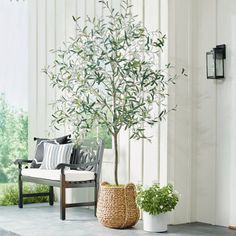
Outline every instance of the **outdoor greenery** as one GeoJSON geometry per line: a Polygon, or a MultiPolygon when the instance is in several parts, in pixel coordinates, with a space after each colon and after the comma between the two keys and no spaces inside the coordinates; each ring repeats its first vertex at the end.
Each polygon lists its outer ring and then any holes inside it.
{"type": "Polygon", "coordinates": [[[165,42],[166,36],[157,31],[153,32],[148,31],[141,22],[137,22],[137,18],[132,15],[132,7],[127,0],[121,1],[121,11],[116,11],[109,5],[107,1],[102,0],[101,2],[108,13],[105,17],[91,19],[88,17],[86,23],[86,27],[82,28],[79,23],[79,19],[73,18],[76,24],[77,30],[76,37],[71,38],[61,49],[54,51],[56,55],[56,59],[52,65],[45,69],[46,74],[51,81],[53,86],[58,88],[61,92],[61,95],[54,105],[55,113],[54,111],[52,124],[59,129],[60,125],[67,125],[72,129],[76,140],[78,141],[83,138],[92,130],[97,127],[105,127],[108,134],[113,136],[114,143],[115,159],[114,177],[116,185],[118,185],[118,135],[122,129],[129,129],[131,134],[130,138],[138,139],[142,138],[149,139],[145,133],[146,126],[152,126],[156,123],[162,120],[168,111],[164,106],[167,95],[168,83],[174,83],[176,76],[171,77],[167,72],[171,65],[166,65],[166,68],[160,69],[159,57],[165,42]]]}
{"type": "Polygon", "coordinates": [[[16,158],[27,159],[28,147],[28,116],[24,111],[15,109],[8,104],[3,93],[0,96],[0,183],[13,182],[17,181],[17,172],[16,167],[13,163],[16,158]]]}
{"type": "Polygon", "coordinates": [[[112,149],[112,137],[108,132],[107,134],[106,127],[102,126],[99,127],[95,127],[89,131],[90,132],[86,135],[86,139],[90,140],[94,140],[94,138],[98,138],[103,139],[104,143],[104,147],[107,149],[112,149]]]}
{"type": "Polygon", "coordinates": [[[140,209],[153,215],[157,215],[163,213],[168,212],[174,209],[177,204],[179,200],[179,195],[174,189],[172,184],[167,184],[166,186],[162,187],[161,188],[159,184],[154,184],[154,185],[146,189],[142,186],[138,186],[137,191],[137,196],[136,200],[137,204],[140,208],[140,209]]]}
{"type": "MultiPolygon", "coordinates": [[[[17,205],[18,203],[18,188],[17,184],[5,184],[5,185],[1,194],[0,195],[0,205],[4,206],[11,205],[17,205]]],[[[39,193],[48,192],[48,186],[43,185],[39,185],[27,184],[24,183],[23,188],[23,192],[26,193],[39,193]]],[[[48,201],[48,197],[44,197],[37,197],[25,198],[23,199],[24,203],[24,204],[31,203],[37,203],[46,202],[48,201]]]]}

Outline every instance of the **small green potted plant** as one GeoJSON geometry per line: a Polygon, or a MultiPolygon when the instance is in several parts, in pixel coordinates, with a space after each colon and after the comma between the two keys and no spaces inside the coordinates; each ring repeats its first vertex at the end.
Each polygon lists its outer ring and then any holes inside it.
{"type": "Polygon", "coordinates": [[[137,191],[137,196],[136,200],[137,204],[142,211],[143,209],[143,216],[144,230],[151,232],[163,232],[167,231],[168,217],[168,212],[172,211],[178,203],[179,199],[179,194],[174,189],[172,184],[169,183],[165,186],[161,187],[160,184],[153,184],[151,187],[145,188],[142,186],[138,186],[137,191]]]}

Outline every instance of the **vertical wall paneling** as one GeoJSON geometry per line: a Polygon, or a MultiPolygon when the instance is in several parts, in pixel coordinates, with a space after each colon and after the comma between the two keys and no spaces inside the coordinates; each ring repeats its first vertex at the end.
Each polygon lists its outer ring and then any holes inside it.
{"type": "Polygon", "coordinates": [[[228,1],[225,5],[223,0],[215,0],[214,4],[217,7],[214,9],[216,13],[215,18],[216,34],[215,43],[216,45],[224,43],[227,48],[227,56],[225,62],[225,80],[216,82],[216,115],[217,119],[216,124],[217,136],[216,155],[217,153],[215,169],[215,179],[216,185],[215,192],[216,200],[215,204],[216,208],[216,224],[225,225],[231,225],[236,226],[236,206],[235,202],[236,196],[236,154],[235,143],[236,139],[235,132],[235,119],[236,115],[235,104],[235,90],[236,86],[235,79],[235,64],[236,46],[235,42],[236,36],[235,24],[236,20],[236,2],[232,0],[228,1]]]}
{"type": "MultiPolygon", "coordinates": [[[[143,166],[142,168],[143,159],[142,161],[143,155],[143,141],[141,140],[136,140],[132,139],[131,141],[130,139],[130,174],[129,172],[130,177],[130,181],[132,182],[141,184],[143,181],[143,166]]],[[[143,21],[143,0],[132,0],[133,10],[133,15],[137,15],[137,20],[139,21],[143,21]]]]}
{"type": "Polygon", "coordinates": [[[191,203],[192,205],[191,199],[192,187],[191,183],[192,157],[192,147],[193,127],[192,119],[193,109],[193,102],[192,91],[193,87],[192,86],[193,76],[192,65],[193,67],[192,60],[192,35],[193,31],[192,26],[193,26],[192,17],[192,1],[188,1],[187,5],[188,9],[187,13],[188,15],[188,27],[187,25],[188,33],[188,40],[187,51],[188,49],[186,66],[188,73],[188,87],[187,94],[188,98],[187,111],[187,117],[189,125],[188,130],[188,139],[187,148],[188,146],[187,154],[188,158],[187,167],[188,168],[187,175],[188,176],[187,181],[187,204],[186,202],[187,208],[187,213],[186,217],[188,222],[192,221],[191,220],[191,203]]]}
{"type": "Polygon", "coordinates": [[[210,0],[208,1],[201,0],[192,2],[198,7],[194,6],[195,21],[193,43],[194,52],[193,77],[194,78],[193,95],[195,107],[193,114],[195,118],[193,120],[195,133],[192,137],[196,137],[193,142],[195,145],[193,153],[194,163],[192,166],[193,174],[195,177],[192,186],[196,186],[191,195],[195,194],[194,201],[196,204],[194,215],[197,221],[214,224],[227,226],[230,224],[236,225],[235,204],[235,189],[235,127],[234,123],[235,117],[234,93],[235,89],[235,66],[235,28],[236,2],[232,0],[226,3],[222,0],[210,0]],[[217,81],[206,80],[205,61],[205,53],[214,46],[225,42],[227,46],[227,55],[225,66],[225,80],[217,81]]]}
{"type": "Polygon", "coordinates": [[[131,5],[134,7],[132,8],[133,10],[132,14],[137,16],[136,19],[137,17],[137,21],[141,21],[141,22],[143,21],[144,11],[143,0],[132,0],[131,3],[131,5]]]}
{"type": "Polygon", "coordinates": [[[194,109],[192,95],[193,80],[192,69],[192,29],[193,25],[192,20],[192,1],[181,0],[177,5],[174,0],[169,2],[169,21],[168,25],[169,31],[168,39],[169,61],[175,67],[174,70],[170,70],[171,75],[175,74],[179,75],[175,86],[169,86],[169,92],[170,96],[168,100],[168,105],[169,109],[174,108],[177,104],[177,110],[174,112],[170,112],[168,119],[168,160],[167,164],[168,168],[168,181],[173,182],[175,187],[181,194],[180,202],[171,218],[171,222],[180,223],[191,221],[192,205],[192,166],[193,150],[192,146],[193,138],[193,128],[192,113],[194,109]],[[180,74],[183,67],[185,69],[187,76],[185,77],[180,74]]]}
{"type": "MultiPolygon", "coordinates": [[[[159,157],[159,181],[161,185],[163,185],[167,183],[167,118],[160,123],[159,128],[159,138],[160,142],[159,157]]],[[[168,1],[164,0],[160,0],[160,10],[161,14],[159,14],[159,18],[160,20],[159,24],[160,26],[160,30],[163,34],[167,36],[167,40],[160,58],[160,66],[162,69],[166,69],[165,68],[168,63],[168,1]]],[[[166,98],[166,101],[163,101],[163,107],[161,104],[161,109],[168,109],[168,102],[166,98]]]]}
{"type": "MultiPolygon", "coordinates": [[[[176,214],[175,216],[178,223],[184,222],[188,222],[188,206],[187,208],[188,196],[188,163],[189,159],[187,146],[188,148],[188,129],[191,128],[189,123],[188,116],[188,82],[189,78],[185,79],[179,79],[175,86],[175,102],[178,107],[175,116],[176,121],[177,125],[175,127],[176,136],[175,136],[177,148],[175,150],[175,159],[174,166],[175,170],[174,175],[174,180],[175,186],[181,193],[181,198],[179,203],[176,209],[176,214]]],[[[186,15],[188,12],[188,5],[186,0],[180,0],[180,3],[175,5],[176,7],[176,13],[175,17],[178,34],[176,34],[176,42],[175,54],[176,62],[175,60],[176,73],[180,73],[182,67],[187,69],[188,63],[188,48],[185,46],[188,45],[188,21],[186,21],[186,15]],[[181,25],[181,27],[177,26],[181,25]]]]}
{"type": "MultiPolygon", "coordinates": [[[[106,17],[108,14],[108,10],[104,8],[103,7],[103,12],[104,20],[107,21],[108,21],[107,17],[106,17]]],[[[109,0],[107,1],[110,7],[112,4],[112,0],[109,0]]],[[[117,0],[119,1],[121,0],[117,0]]]]}
{"type": "Polygon", "coordinates": [[[120,156],[119,163],[119,168],[118,172],[119,174],[119,179],[120,183],[126,183],[130,181],[129,171],[130,169],[130,162],[129,157],[130,151],[129,132],[128,130],[122,130],[120,131],[119,142],[119,147],[120,145],[119,152],[120,156]]]}
{"type": "MultiPolygon", "coordinates": [[[[67,41],[66,40],[66,5],[67,1],[65,0],[57,0],[55,1],[56,5],[56,19],[55,36],[56,38],[55,43],[56,41],[55,49],[58,49],[63,48],[63,42],[67,41]]],[[[61,127],[60,126],[60,131],[55,131],[55,135],[61,135],[65,134],[65,128],[61,127]]],[[[56,87],[56,98],[59,98],[61,94],[61,90],[60,92],[56,87]]]]}
{"type": "MultiPolygon", "coordinates": [[[[188,167],[189,159],[190,157],[188,152],[189,138],[189,129],[191,129],[191,125],[188,118],[189,111],[188,110],[188,105],[189,99],[188,95],[189,77],[186,79],[179,79],[176,84],[175,88],[176,90],[175,97],[175,101],[178,107],[176,114],[176,122],[179,124],[175,126],[176,136],[175,135],[177,148],[175,150],[175,172],[174,179],[176,187],[181,193],[181,199],[176,210],[176,221],[180,223],[183,222],[189,222],[188,215],[189,208],[187,204],[188,200],[188,183],[190,176],[188,176],[189,172],[188,167]],[[181,137],[181,140],[178,138],[181,137]]],[[[181,26],[177,28],[179,32],[176,36],[176,45],[178,45],[175,50],[176,62],[175,64],[176,68],[176,73],[180,73],[182,67],[188,70],[188,47],[185,45],[188,45],[188,21],[186,21],[186,14],[188,14],[188,1],[182,0],[180,4],[176,4],[176,18],[181,26]],[[185,12],[185,14],[182,13],[185,12]]]]}
{"type": "MultiPolygon", "coordinates": [[[[230,163],[230,211],[230,215],[229,224],[233,226],[234,225],[236,225],[236,210],[235,212],[236,206],[236,201],[235,203],[236,195],[236,170],[235,172],[236,164],[236,155],[235,157],[236,149],[236,145],[232,144],[230,144],[231,148],[230,154],[231,152],[230,163]]],[[[236,21],[236,15],[232,15],[234,16],[231,16],[231,27],[232,37],[231,48],[232,52],[236,52],[236,31],[234,26],[236,21]]],[[[236,107],[234,103],[233,103],[231,108],[232,116],[231,121],[229,126],[232,130],[236,130],[236,125],[234,121],[235,121],[236,117],[236,107]]],[[[231,97],[228,99],[232,99],[232,101],[236,101],[236,95],[234,91],[236,84],[236,83],[233,77],[232,80],[233,84],[227,88],[232,91],[231,92],[231,97]]],[[[230,59],[231,57],[232,62],[230,63],[235,66],[236,60],[236,54],[232,53],[230,59]]],[[[235,132],[231,132],[230,138],[234,144],[236,139],[236,135],[235,132]]],[[[231,75],[231,72],[234,76],[235,71],[235,67],[230,67],[226,70],[228,70],[231,75]]],[[[219,108],[222,108],[220,104],[219,103],[219,108]]],[[[221,28],[219,31],[220,32],[221,28]]]]}
{"type": "Polygon", "coordinates": [[[195,78],[195,76],[198,70],[197,66],[197,56],[199,52],[197,45],[198,43],[198,33],[197,31],[198,27],[197,12],[198,6],[198,2],[194,1],[192,1],[192,28],[195,30],[192,30],[192,78],[193,76],[192,83],[192,150],[191,171],[191,222],[196,222],[197,218],[197,188],[196,190],[197,182],[197,161],[196,157],[197,149],[196,145],[198,138],[197,131],[196,133],[197,125],[197,111],[196,107],[197,101],[197,90],[193,88],[197,88],[197,82],[198,82],[195,78]]]}
{"type": "MultiPolygon", "coordinates": [[[[95,0],[86,0],[85,4],[87,5],[85,5],[86,15],[92,20],[95,16],[95,0]]],[[[88,201],[92,201],[93,199],[93,189],[90,188],[88,189],[87,190],[88,201]]]]}
{"type": "MultiPolygon", "coordinates": [[[[206,1],[202,0],[198,1],[196,17],[197,23],[197,28],[195,28],[197,36],[193,46],[197,51],[195,50],[194,77],[195,82],[194,86],[195,94],[195,104],[194,109],[195,115],[194,134],[193,136],[197,138],[194,143],[196,146],[194,154],[196,173],[196,188],[195,190],[197,194],[196,205],[196,216],[198,221],[214,224],[215,222],[215,199],[220,195],[215,193],[215,166],[218,154],[217,154],[216,149],[220,144],[216,142],[217,132],[216,133],[217,118],[216,101],[217,101],[215,80],[211,81],[206,79],[206,69],[205,53],[216,44],[216,0],[206,1]]],[[[216,185],[220,185],[221,178],[216,185]]],[[[224,186],[224,180],[221,185],[224,186]]]]}
{"type": "MultiPolygon", "coordinates": [[[[175,174],[175,162],[176,136],[175,128],[176,124],[176,118],[175,120],[176,112],[171,112],[173,113],[169,113],[167,123],[168,121],[167,143],[168,141],[167,158],[168,156],[167,163],[168,168],[167,171],[167,180],[175,184],[174,178],[175,174]]],[[[168,4],[168,61],[172,64],[174,64],[176,51],[175,53],[175,50],[176,32],[175,11],[175,7],[176,1],[174,0],[170,0],[168,4]]],[[[170,96],[168,99],[168,108],[175,107],[176,103],[175,102],[175,87],[171,85],[168,89],[168,94],[169,92],[170,96]]],[[[175,215],[173,212],[170,216],[170,222],[173,223],[175,222],[175,215]]],[[[172,73],[175,73],[175,69],[173,69],[172,73]]]]}
{"type": "Polygon", "coordinates": [[[77,17],[80,17],[79,22],[80,25],[81,23],[81,26],[84,26],[85,19],[86,15],[85,10],[86,9],[85,4],[86,4],[85,1],[87,0],[77,0],[76,3],[76,11],[77,17]]]}
{"type": "MultiPolygon", "coordinates": [[[[129,130],[124,130],[123,128],[120,132],[119,139],[119,161],[118,159],[119,165],[118,173],[119,177],[119,182],[127,184],[126,183],[130,182],[130,145],[129,134],[129,130]]],[[[110,3],[112,7],[115,11],[122,11],[121,7],[120,6],[121,1],[119,0],[111,0],[110,3]]]]}
{"type": "Polygon", "coordinates": [[[114,183],[114,169],[113,165],[114,161],[113,160],[114,160],[114,156],[112,154],[111,158],[112,157],[112,162],[103,162],[102,167],[102,173],[101,180],[104,181],[112,183],[114,183]]]}
{"type": "MultiPolygon", "coordinates": [[[[76,7],[76,0],[66,0],[65,9],[65,39],[67,43],[69,43],[72,37],[73,39],[76,35],[76,25],[72,17],[76,17],[77,10],[76,7]]],[[[65,131],[66,133],[70,133],[70,130],[66,127],[65,126],[65,131]]]]}
{"type": "Polygon", "coordinates": [[[143,144],[142,140],[130,140],[130,174],[129,172],[130,177],[130,181],[132,182],[141,184],[143,180],[142,171],[142,166],[143,148],[143,144]]]}
{"type": "Polygon", "coordinates": [[[99,1],[95,0],[94,0],[94,4],[95,4],[94,8],[95,14],[96,17],[100,17],[103,16],[103,9],[102,5],[99,1]]]}
{"type": "Polygon", "coordinates": [[[37,27],[38,29],[37,20],[37,0],[33,0],[28,2],[29,16],[29,33],[30,31],[29,38],[29,90],[28,88],[29,94],[29,124],[28,128],[29,132],[28,134],[29,154],[29,158],[33,157],[35,148],[34,145],[33,137],[35,136],[37,132],[36,125],[38,120],[37,117],[37,85],[37,71],[38,66],[37,59],[38,61],[37,52],[37,44],[38,40],[37,35],[37,27]]]}
{"type": "MultiPolygon", "coordinates": [[[[170,112],[168,119],[168,181],[174,182],[175,187],[181,194],[181,198],[179,203],[171,220],[176,223],[190,222],[189,193],[189,187],[191,177],[189,168],[191,160],[191,139],[192,121],[189,119],[191,99],[189,96],[189,90],[191,77],[189,75],[185,78],[181,77],[177,82],[175,86],[169,86],[169,92],[170,96],[168,100],[168,105],[169,109],[178,106],[176,112],[170,112]]],[[[168,40],[169,60],[176,68],[170,73],[180,74],[182,68],[184,68],[188,71],[191,58],[189,57],[191,53],[189,47],[189,21],[191,22],[189,11],[189,1],[185,0],[180,0],[177,5],[173,0],[169,1],[169,20],[168,24],[169,29],[168,40]]]]}
{"type": "Polygon", "coordinates": [[[235,180],[235,151],[234,119],[235,115],[233,90],[235,86],[234,77],[234,70],[235,36],[234,31],[236,8],[235,1],[229,1],[226,5],[224,0],[178,1],[178,6],[176,1],[169,0],[169,40],[168,48],[170,61],[175,63],[177,72],[183,65],[187,70],[188,77],[177,81],[177,86],[169,88],[170,97],[168,101],[169,107],[178,103],[177,112],[171,113],[168,118],[168,180],[174,181],[175,186],[181,194],[181,199],[172,218],[172,222],[178,223],[192,221],[198,221],[206,223],[221,225],[236,224],[235,207],[235,180]],[[206,80],[206,74],[205,53],[219,43],[226,43],[228,55],[225,66],[226,77],[224,81],[206,80]]]}
{"type": "MultiPolygon", "coordinates": [[[[47,47],[46,55],[47,57],[47,65],[51,65],[52,63],[55,59],[55,54],[51,52],[48,51],[53,50],[54,50],[56,46],[55,27],[56,27],[55,14],[56,14],[55,10],[55,1],[57,0],[48,0],[47,3],[46,20],[47,18],[46,27],[47,47]]],[[[46,128],[48,131],[48,135],[52,137],[53,136],[53,132],[51,128],[50,127],[53,110],[52,103],[55,102],[56,94],[55,88],[53,88],[50,85],[51,82],[47,79],[46,81],[47,85],[46,96],[47,96],[46,103],[46,113],[47,115],[46,128]]]]}
{"type": "Polygon", "coordinates": [[[112,7],[112,8],[118,11],[122,10],[120,8],[120,2],[122,1],[118,0],[113,0],[111,1],[112,7]]]}
{"type": "Polygon", "coordinates": [[[76,7],[76,0],[65,0],[67,1],[66,6],[66,11],[65,15],[66,17],[66,40],[69,40],[70,37],[74,37],[75,35],[75,24],[73,19],[72,16],[76,17],[77,10],[76,7]]]}
{"type": "Polygon", "coordinates": [[[38,1],[38,46],[37,44],[38,50],[38,70],[37,72],[38,76],[37,87],[38,91],[37,108],[37,116],[40,123],[37,124],[37,135],[41,136],[42,137],[46,135],[47,134],[46,127],[46,112],[45,108],[46,100],[46,81],[45,76],[42,71],[42,70],[45,66],[47,63],[46,55],[47,55],[46,33],[46,2],[47,1],[43,0],[42,1],[38,1]]]}
{"type": "MultiPolygon", "coordinates": [[[[150,143],[148,140],[144,140],[144,151],[143,149],[144,154],[143,159],[144,159],[143,164],[143,183],[149,185],[153,183],[154,181],[157,182],[159,181],[159,147],[159,124],[157,124],[152,127],[147,127],[146,130],[146,135],[152,138],[150,143]]],[[[144,17],[145,26],[148,30],[153,31],[155,31],[159,29],[159,16],[160,10],[159,6],[159,1],[160,0],[156,1],[146,0],[148,1],[145,1],[144,17]]],[[[159,109],[158,107],[154,107],[153,113],[157,113],[159,109]]]]}
{"type": "Polygon", "coordinates": [[[145,17],[144,21],[145,25],[146,28],[151,31],[155,31],[159,29],[159,21],[160,11],[159,7],[160,5],[160,1],[158,0],[152,1],[154,0],[145,0],[144,17],[145,17]]]}
{"type": "Polygon", "coordinates": [[[92,20],[94,18],[95,14],[95,7],[94,0],[86,0],[86,13],[88,17],[92,20]]]}

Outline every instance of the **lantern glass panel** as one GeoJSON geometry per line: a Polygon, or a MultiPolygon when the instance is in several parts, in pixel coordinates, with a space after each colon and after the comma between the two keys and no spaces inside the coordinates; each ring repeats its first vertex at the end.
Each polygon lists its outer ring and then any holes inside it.
{"type": "Polygon", "coordinates": [[[207,55],[207,77],[210,78],[214,78],[215,76],[215,67],[214,52],[212,51],[210,52],[208,52],[207,55]]]}
{"type": "Polygon", "coordinates": [[[224,67],[223,63],[223,59],[217,59],[216,57],[216,77],[223,77],[224,76],[223,65],[224,67]]]}
{"type": "Polygon", "coordinates": [[[216,73],[216,78],[220,78],[224,77],[224,65],[223,50],[221,49],[216,48],[215,51],[215,57],[216,73]]]}

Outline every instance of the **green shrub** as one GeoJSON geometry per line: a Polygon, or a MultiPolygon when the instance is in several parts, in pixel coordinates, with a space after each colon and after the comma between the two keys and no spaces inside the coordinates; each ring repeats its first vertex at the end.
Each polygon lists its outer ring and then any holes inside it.
{"type": "Polygon", "coordinates": [[[14,107],[10,105],[6,98],[6,96],[2,93],[0,93],[0,144],[1,142],[0,149],[0,183],[11,183],[17,181],[17,172],[18,174],[17,168],[14,164],[15,159],[19,158],[24,159],[28,159],[28,114],[22,110],[14,107]]]}
{"type": "Polygon", "coordinates": [[[137,191],[137,196],[136,200],[137,204],[140,208],[142,210],[151,214],[152,215],[157,215],[163,213],[168,212],[174,209],[177,204],[179,200],[179,195],[174,189],[172,184],[167,184],[166,186],[162,187],[161,188],[159,184],[155,184],[150,187],[146,189],[142,186],[138,186],[137,191]]]}
{"type": "MultiPolygon", "coordinates": [[[[4,206],[11,205],[17,205],[18,203],[18,188],[17,184],[8,184],[3,190],[3,192],[0,196],[0,205],[4,206]]],[[[37,193],[48,192],[49,190],[48,186],[44,185],[38,185],[28,184],[24,184],[23,187],[23,193],[37,193]]],[[[23,200],[24,204],[33,203],[49,202],[48,201],[48,196],[44,196],[42,197],[36,197],[24,198],[23,200]]]]}

